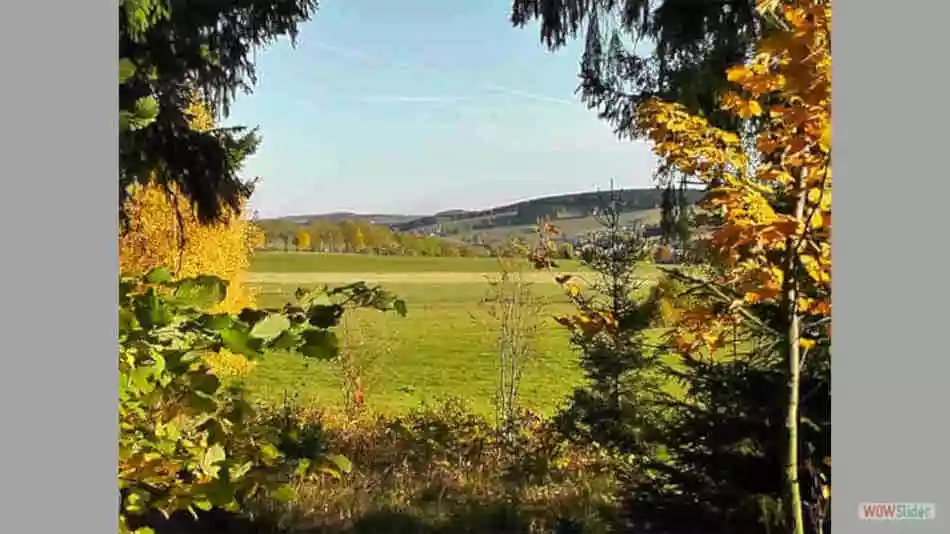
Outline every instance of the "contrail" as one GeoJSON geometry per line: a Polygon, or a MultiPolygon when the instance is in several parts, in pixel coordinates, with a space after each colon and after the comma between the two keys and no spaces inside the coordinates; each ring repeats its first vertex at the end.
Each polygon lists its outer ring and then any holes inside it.
{"type": "MultiPolygon", "coordinates": [[[[320,42],[311,43],[317,47],[329,52],[373,63],[383,64],[403,70],[424,72],[436,74],[444,74],[444,72],[433,68],[420,65],[393,61],[352,49],[338,47],[320,42]]],[[[575,105],[576,101],[538,94],[497,84],[478,84],[477,87],[492,92],[510,95],[540,102],[554,103],[564,105],[575,105]]]]}
{"type": "Polygon", "coordinates": [[[548,102],[566,105],[572,105],[577,103],[574,101],[530,93],[524,91],[491,84],[491,85],[480,86],[490,91],[527,98],[532,100],[548,102]]]}

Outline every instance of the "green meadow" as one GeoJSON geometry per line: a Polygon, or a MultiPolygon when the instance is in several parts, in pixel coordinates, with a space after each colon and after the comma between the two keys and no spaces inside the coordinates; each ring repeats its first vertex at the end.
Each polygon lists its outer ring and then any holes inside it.
{"type": "MultiPolygon", "coordinates": [[[[359,369],[367,409],[392,415],[446,397],[462,398],[480,413],[490,413],[497,374],[498,329],[483,301],[490,291],[486,276],[498,271],[498,262],[490,258],[390,257],[382,256],[268,252],[255,255],[248,278],[258,292],[258,305],[271,307],[290,301],[296,288],[326,284],[332,286],[360,280],[380,285],[404,299],[408,305],[407,317],[370,310],[355,310],[347,313],[340,330],[345,360],[359,369]]],[[[549,272],[527,272],[534,293],[545,302],[533,360],[525,366],[521,389],[523,405],[547,414],[557,408],[583,380],[576,353],[569,343],[569,332],[554,322],[553,316],[571,309],[549,272]]],[[[340,407],[344,397],[342,363],[308,362],[296,356],[274,353],[261,361],[245,383],[258,400],[277,403],[286,396],[321,405],[340,407]]],[[[560,264],[562,272],[580,272],[580,266],[573,261],[560,264]]]]}

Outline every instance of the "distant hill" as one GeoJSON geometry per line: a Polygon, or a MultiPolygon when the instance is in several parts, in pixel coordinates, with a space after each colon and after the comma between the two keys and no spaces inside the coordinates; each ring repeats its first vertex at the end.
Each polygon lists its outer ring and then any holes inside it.
{"type": "MultiPolygon", "coordinates": [[[[439,232],[468,234],[472,232],[496,230],[504,228],[534,225],[538,219],[547,218],[553,221],[587,219],[593,210],[610,202],[611,191],[597,191],[544,197],[527,200],[491,209],[470,211],[462,210],[452,210],[391,225],[394,230],[405,232],[439,232]]],[[[649,212],[649,219],[654,219],[661,205],[662,192],[654,188],[620,190],[616,192],[620,199],[621,209],[624,213],[649,212]]],[[[688,190],[687,201],[694,204],[704,193],[699,190],[688,190]]]]}
{"type": "MultiPolygon", "coordinates": [[[[527,235],[539,219],[550,219],[568,236],[575,236],[598,228],[598,223],[590,216],[594,210],[610,202],[612,193],[608,191],[596,191],[535,198],[484,210],[465,210],[453,209],[426,216],[394,214],[361,214],[346,212],[292,216],[265,220],[271,224],[298,224],[303,225],[316,220],[339,222],[349,219],[362,219],[376,224],[389,226],[394,232],[434,234],[470,241],[476,233],[481,238],[492,241],[514,235],[527,235]]],[[[662,192],[655,188],[617,190],[624,223],[630,224],[635,221],[651,226],[659,223],[662,192]]],[[[687,190],[688,203],[695,203],[704,193],[700,190],[687,190]]]]}

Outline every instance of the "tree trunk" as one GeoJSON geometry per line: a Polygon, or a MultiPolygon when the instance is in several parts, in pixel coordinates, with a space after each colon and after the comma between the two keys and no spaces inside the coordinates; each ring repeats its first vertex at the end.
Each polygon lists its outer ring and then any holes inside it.
{"type": "MultiPolygon", "coordinates": [[[[786,427],[787,435],[787,453],[784,477],[793,534],[805,534],[802,499],[799,478],[799,412],[801,357],[801,334],[800,315],[797,308],[799,294],[798,279],[798,239],[789,238],[787,244],[784,285],[785,292],[783,306],[787,319],[786,345],[787,385],[786,427]]],[[[799,190],[794,208],[794,217],[798,220],[803,220],[806,195],[806,191],[802,190],[800,177],[796,185],[799,190]]]]}

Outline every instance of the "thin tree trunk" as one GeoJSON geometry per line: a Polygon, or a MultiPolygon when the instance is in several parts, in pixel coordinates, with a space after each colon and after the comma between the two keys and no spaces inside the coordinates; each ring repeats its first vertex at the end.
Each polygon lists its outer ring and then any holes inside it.
{"type": "MultiPolygon", "coordinates": [[[[800,335],[801,327],[797,305],[799,294],[797,266],[798,243],[796,239],[790,237],[787,243],[785,271],[784,276],[785,295],[783,306],[787,319],[786,345],[787,385],[786,427],[787,433],[787,456],[784,476],[792,523],[792,533],[797,534],[805,534],[802,499],[799,478],[799,412],[801,357],[800,335]]],[[[798,221],[804,218],[806,191],[801,190],[802,181],[800,176],[796,185],[798,190],[794,211],[794,216],[798,221]]]]}

